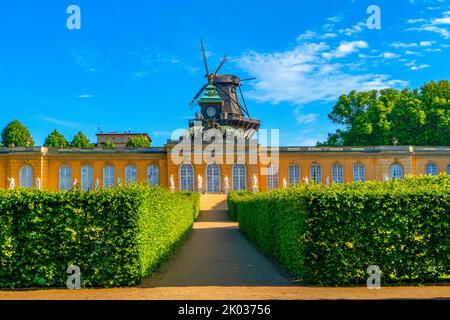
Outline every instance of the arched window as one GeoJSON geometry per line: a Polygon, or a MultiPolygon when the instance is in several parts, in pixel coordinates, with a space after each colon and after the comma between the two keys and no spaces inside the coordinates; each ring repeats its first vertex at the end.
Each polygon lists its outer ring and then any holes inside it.
{"type": "Polygon", "coordinates": [[[289,184],[290,186],[299,184],[300,180],[300,170],[298,165],[294,163],[292,164],[290,164],[288,168],[288,176],[289,184]]]}
{"type": "Polygon", "coordinates": [[[81,187],[83,191],[87,191],[93,188],[93,169],[91,165],[85,165],[81,167],[81,187]]]}
{"type": "Polygon", "coordinates": [[[343,167],[341,164],[337,163],[336,163],[332,165],[332,182],[337,184],[341,184],[345,182],[344,181],[343,167]]]}
{"type": "Polygon", "coordinates": [[[241,164],[235,164],[232,169],[232,180],[233,190],[236,191],[245,190],[247,189],[246,184],[247,179],[246,176],[246,170],[245,165],[241,164]]]}
{"type": "Polygon", "coordinates": [[[125,168],[125,183],[136,183],[137,181],[137,169],[135,165],[127,165],[125,168]]]}
{"type": "Polygon", "coordinates": [[[427,164],[425,169],[426,173],[426,175],[430,175],[435,176],[437,175],[437,167],[436,163],[431,162],[427,164]]]}
{"type": "Polygon", "coordinates": [[[267,167],[267,188],[270,189],[275,189],[279,187],[278,174],[278,166],[271,165],[267,167]]]}
{"type": "Polygon", "coordinates": [[[322,173],[320,164],[315,164],[317,163],[313,164],[312,164],[310,168],[310,176],[312,181],[316,183],[321,183],[322,181],[322,173]]]}
{"type": "Polygon", "coordinates": [[[180,190],[183,191],[187,190],[188,191],[194,191],[194,170],[192,165],[190,164],[185,164],[181,165],[179,170],[180,182],[180,190]]]}
{"type": "Polygon", "coordinates": [[[67,191],[71,189],[71,167],[68,165],[62,165],[59,169],[59,190],[62,191],[67,191]]]}
{"type": "Polygon", "coordinates": [[[158,166],[154,165],[151,165],[147,167],[147,184],[150,186],[155,186],[159,185],[159,170],[158,166]]]}
{"type": "Polygon", "coordinates": [[[220,191],[220,169],[218,165],[216,164],[208,164],[206,168],[206,192],[211,193],[219,193],[220,191]]]}
{"type": "Polygon", "coordinates": [[[115,167],[111,165],[107,165],[103,167],[103,187],[106,188],[111,188],[115,186],[115,167]]]}
{"type": "Polygon", "coordinates": [[[391,180],[398,179],[402,179],[403,177],[403,168],[398,164],[392,164],[390,168],[390,176],[391,180]]]}
{"type": "Polygon", "coordinates": [[[353,169],[353,178],[354,182],[365,182],[365,166],[362,164],[356,163],[358,164],[354,164],[353,169]]]}
{"type": "Polygon", "coordinates": [[[28,165],[23,165],[25,166],[22,166],[19,172],[19,186],[22,187],[27,188],[31,188],[33,185],[33,171],[32,167],[28,165]]]}

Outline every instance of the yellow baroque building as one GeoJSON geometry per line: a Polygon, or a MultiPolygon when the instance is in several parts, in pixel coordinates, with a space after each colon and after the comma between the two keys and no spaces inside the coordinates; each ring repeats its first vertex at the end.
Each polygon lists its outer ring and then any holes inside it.
{"type": "Polygon", "coordinates": [[[264,165],[260,158],[264,156],[258,147],[256,164],[248,164],[250,161],[239,161],[237,155],[233,154],[234,163],[226,164],[218,162],[196,164],[187,157],[183,163],[176,164],[172,160],[171,151],[175,144],[169,142],[163,147],[156,147],[137,149],[122,148],[112,149],[99,148],[83,149],[58,149],[42,147],[18,148],[0,148],[0,188],[23,187],[38,187],[53,190],[69,190],[77,183],[85,190],[113,186],[119,183],[144,183],[169,187],[172,179],[176,190],[199,190],[209,193],[225,193],[225,179],[229,181],[229,190],[251,190],[256,181],[257,190],[266,190],[311,181],[319,183],[347,183],[355,181],[380,181],[411,175],[450,173],[450,147],[383,146],[379,147],[279,147],[279,159],[275,171],[271,164],[264,165]],[[199,186],[198,175],[202,177],[199,186]]]}

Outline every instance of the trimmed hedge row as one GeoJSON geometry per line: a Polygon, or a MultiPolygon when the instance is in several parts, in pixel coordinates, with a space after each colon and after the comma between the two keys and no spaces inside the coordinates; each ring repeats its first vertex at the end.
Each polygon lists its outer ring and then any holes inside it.
{"type": "Polygon", "coordinates": [[[368,182],[343,185],[333,185],[329,188],[323,185],[301,186],[251,195],[239,195],[233,192],[229,198],[233,216],[237,216],[242,232],[267,255],[272,257],[283,265],[298,279],[306,283],[322,285],[348,285],[365,283],[368,276],[366,272],[369,265],[378,265],[381,270],[383,283],[397,283],[402,282],[429,283],[450,275],[450,176],[442,175],[436,177],[404,178],[404,180],[387,183],[368,182]]]}
{"type": "Polygon", "coordinates": [[[137,185],[133,185],[95,191],[84,192],[77,190],[66,192],[58,192],[21,189],[0,191],[0,287],[57,286],[65,286],[68,275],[65,270],[72,264],[80,266],[82,286],[110,287],[115,286],[135,285],[144,277],[155,271],[185,237],[189,232],[199,212],[199,195],[195,193],[172,193],[162,188],[153,188],[137,185]]]}

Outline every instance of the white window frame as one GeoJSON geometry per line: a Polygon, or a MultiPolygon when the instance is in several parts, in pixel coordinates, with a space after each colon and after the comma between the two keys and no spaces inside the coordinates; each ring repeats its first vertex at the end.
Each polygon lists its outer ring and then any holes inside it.
{"type": "Polygon", "coordinates": [[[299,165],[295,163],[291,163],[288,167],[288,174],[289,186],[291,186],[296,185],[300,183],[300,169],[299,165]]]}
{"type": "Polygon", "coordinates": [[[403,168],[400,164],[396,163],[395,163],[390,166],[390,171],[389,169],[390,175],[390,179],[392,180],[399,179],[403,179],[404,175],[403,168]]]}
{"type": "Polygon", "coordinates": [[[313,181],[315,183],[322,183],[322,170],[321,165],[317,163],[313,163],[310,167],[310,175],[311,181],[313,181]]]}
{"type": "Polygon", "coordinates": [[[93,189],[93,182],[94,184],[93,177],[93,169],[92,165],[83,165],[80,170],[81,180],[81,188],[83,191],[87,191],[93,189]]]}
{"type": "Polygon", "coordinates": [[[268,190],[275,189],[279,188],[279,167],[275,165],[270,165],[266,168],[267,180],[267,188],[268,190]]]}
{"type": "Polygon", "coordinates": [[[19,186],[25,188],[32,188],[33,186],[33,168],[29,165],[25,165],[21,167],[19,171],[19,186]]]}
{"type": "Polygon", "coordinates": [[[211,163],[206,166],[205,172],[206,180],[206,192],[209,193],[219,193],[221,189],[221,173],[220,166],[215,163],[211,163]],[[216,181],[212,181],[216,179],[218,180],[216,181]]]}
{"type": "Polygon", "coordinates": [[[72,169],[68,164],[64,164],[59,167],[59,190],[62,191],[68,191],[71,189],[72,185],[72,169]]]}
{"type": "Polygon", "coordinates": [[[342,164],[338,163],[334,163],[332,166],[332,182],[338,184],[343,184],[344,182],[344,168],[342,164]]]}
{"type": "Polygon", "coordinates": [[[114,187],[116,183],[115,178],[115,166],[113,165],[105,165],[102,170],[103,176],[103,187],[106,188],[112,188],[114,187]]]}
{"type": "Polygon", "coordinates": [[[137,169],[136,165],[132,164],[130,164],[125,167],[125,183],[128,184],[133,184],[137,183],[137,169]]]}
{"type": "Polygon", "coordinates": [[[361,163],[357,163],[353,165],[353,181],[356,182],[364,182],[366,181],[365,172],[365,165],[361,163]]]}
{"type": "Polygon", "coordinates": [[[425,167],[425,171],[426,175],[437,176],[438,174],[437,164],[433,162],[428,162],[425,167]]]}
{"type": "Polygon", "coordinates": [[[150,186],[156,186],[160,184],[159,167],[156,165],[149,165],[147,168],[147,184],[150,186]]]}
{"type": "Polygon", "coordinates": [[[194,181],[195,173],[194,168],[192,164],[181,164],[179,168],[179,190],[182,191],[194,191],[194,181]]]}
{"type": "Polygon", "coordinates": [[[247,190],[247,169],[244,164],[240,163],[236,163],[233,165],[232,172],[232,178],[231,176],[233,187],[233,191],[242,191],[247,190]]]}

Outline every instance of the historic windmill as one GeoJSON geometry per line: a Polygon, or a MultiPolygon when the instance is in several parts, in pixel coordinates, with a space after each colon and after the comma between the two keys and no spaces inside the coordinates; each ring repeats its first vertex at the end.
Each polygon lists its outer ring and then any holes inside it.
{"type": "Polygon", "coordinates": [[[201,41],[201,48],[206,75],[205,76],[208,82],[203,86],[190,102],[191,108],[199,97],[198,103],[202,111],[196,114],[196,119],[190,121],[190,126],[194,126],[194,121],[202,121],[204,128],[215,127],[241,129],[245,131],[252,129],[256,131],[260,126],[260,120],[251,118],[242,92],[241,85],[241,81],[250,80],[252,79],[241,80],[240,78],[234,75],[222,74],[217,74],[227,61],[227,57],[224,57],[215,72],[210,74],[204,48],[203,41],[201,41]],[[237,91],[239,91],[241,97],[242,103],[239,100],[237,91]]]}

